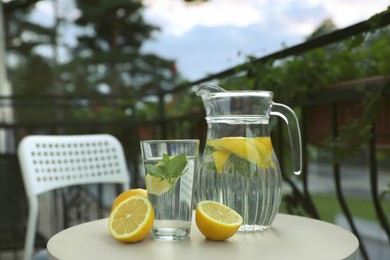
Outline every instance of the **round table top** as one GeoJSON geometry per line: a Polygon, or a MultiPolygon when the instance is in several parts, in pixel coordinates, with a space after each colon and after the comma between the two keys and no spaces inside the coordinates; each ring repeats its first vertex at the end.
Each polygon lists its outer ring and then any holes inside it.
{"type": "Polygon", "coordinates": [[[298,260],[311,259],[323,260],[336,259],[356,259],[359,243],[356,237],[350,232],[330,223],[308,218],[283,214],[278,214],[271,228],[265,231],[250,233],[238,233],[226,241],[220,242],[205,239],[198,229],[193,221],[190,237],[181,241],[164,242],[155,240],[150,236],[144,240],[133,244],[127,244],[117,241],[108,232],[108,219],[97,220],[72,227],[58,233],[49,240],[47,246],[49,259],[75,260],[82,259],[92,259],[96,260],[103,259],[113,259],[117,260],[126,259],[183,259],[188,260],[197,259],[222,259],[226,260],[233,259],[281,259],[298,260]]]}

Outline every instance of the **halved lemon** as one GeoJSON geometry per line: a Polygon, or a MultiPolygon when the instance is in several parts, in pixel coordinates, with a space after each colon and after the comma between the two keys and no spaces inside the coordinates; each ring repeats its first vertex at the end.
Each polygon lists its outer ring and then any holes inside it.
{"type": "Polygon", "coordinates": [[[154,212],[152,206],[150,202],[147,198],[142,195],[135,195],[125,199],[115,206],[111,212],[108,223],[108,228],[112,236],[116,239],[125,242],[137,242],[142,240],[147,237],[149,233],[152,228],[154,221],[154,212]]]}
{"type": "Polygon", "coordinates": [[[225,240],[233,236],[238,230],[242,224],[243,221],[241,216],[237,212],[223,204],[218,202],[205,200],[198,203],[196,209],[195,218],[196,224],[201,233],[207,238],[213,240],[220,241],[225,240]]]}

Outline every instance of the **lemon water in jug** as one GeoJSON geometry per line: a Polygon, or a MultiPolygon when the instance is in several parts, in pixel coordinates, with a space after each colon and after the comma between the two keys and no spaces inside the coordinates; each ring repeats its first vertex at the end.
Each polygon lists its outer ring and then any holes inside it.
{"type": "Polygon", "coordinates": [[[215,85],[204,84],[198,87],[197,93],[202,99],[206,112],[206,119],[208,127],[206,144],[200,161],[196,184],[196,191],[198,200],[211,200],[220,202],[236,210],[243,218],[243,224],[239,231],[261,231],[269,228],[278,212],[282,194],[281,177],[281,172],[278,161],[273,149],[270,135],[269,122],[270,114],[282,117],[287,124],[292,148],[293,166],[295,174],[300,174],[302,162],[300,132],[297,118],[292,109],[285,105],[273,102],[273,93],[269,91],[227,91],[215,85]]]}

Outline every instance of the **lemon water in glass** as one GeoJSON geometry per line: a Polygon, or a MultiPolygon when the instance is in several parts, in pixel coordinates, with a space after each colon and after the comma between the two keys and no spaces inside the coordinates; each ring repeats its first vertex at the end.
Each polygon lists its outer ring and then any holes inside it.
{"type": "Polygon", "coordinates": [[[155,214],[155,219],[152,231],[153,238],[160,240],[182,240],[189,236],[191,227],[193,198],[193,185],[199,141],[197,140],[176,140],[162,141],[157,140],[155,141],[142,141],[141,144],[144,167],[145,167],[145,179],[146,189],[155,214]],[[176,163],[178,156],[183,156],[185,161],[178,167],[176,163]]]}

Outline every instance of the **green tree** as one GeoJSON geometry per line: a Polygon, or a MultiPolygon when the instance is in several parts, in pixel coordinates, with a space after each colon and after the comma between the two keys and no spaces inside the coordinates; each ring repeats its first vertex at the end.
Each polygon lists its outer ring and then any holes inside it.
{"type": "Polygon", "coordinates": [[[31,20],[31,14],[38,0],[32,0],[18,1],[14,0],[9,2],[4,3],[4,8],[6,44],[6,48],[8,55],[9,66],[8,67],[10,80],[12,83],[14,94],[26,94],[30,95],[47,92],[52,87],[53,83],[51,64],[49,57],[44,57],[37,52],[37,49],[42,46],[47,46],[51,44],[54,34],[52,28],[45,27],[31,20]]]}
{"type": "MultiPolygon", "coordinates": [[[[66,1],[67,11],[63,9],[64,2],[53,0],[48,2],[40,0],[14,0],[4,4],[7,33],[7,45],[9,74],[15,94],[27,95],[64,94],[112,94],[118,96],[125,94],[138,94],[148,92],[157,92],[175,87],[180,75],[176,70],[174,61],[165,59],[153,54],[140,53],[143,42],[152,38],[154,32],[158,31],[158,27],[146,23],[143,18],[144,7],[141,0],[114,0],[110,1],[98,0],[82,0],[66,1]],[[54,22],[49,26],[31,18],[40,2],[52,5],[53,16],[54,22]],[[64,32],[74,34],[76,44],[69,44],[64,37],[64,32]],[[68,8],[70,13],[75,10],[81,14],[77,19],[68,17],[67,12],[68,8]],[[66,57],[60,59],[59,53],[66,57]]],[[[64,118],[65,113],[67,118],[73,117],[86,119],[90,118],[109,119],[128,116],[128,112],[136,107],[130,99],[126,104],[121,101],[114,101],[108,106],[101,106],[97,109],[92,108],[91,103],[86,102],[71,113],[61,108],[63,115],[49,115],[52,109],[44,106],[44,111],[33,114],[31,109],[17,109],[18,118],[22,120],[32,120],[40,118],[64,118]]],[[[55,100],[47,100],[47,106],[56,106],[55,100]]]]}
{"type": "MultiPolygon", "coordinates": [[[[361,79],[374,76],[387,76],[390,72],[390,66],[387,58],[390,54],[390,31],[387,27],[382,29],[355,35],[347,39],[285,58],[259,63],[248,63],[239,68],[240,76],[228,78],[223,86],[228,89],[236,89],[243,86],[247,89],[264,89],[274,91],[276,101],[289,104],[297,103],[316,95],[329,86],[342,82],[361,79]],[[241,73],[245,69],[247,74],[241,73]]],[[[361,85],[357,86],[356,90],[364,93],[364,98],[355,107],[351,107],[350,112],[345,123],[340,128],[339,134],[336,138],[330,137],[325,140],[321,146],[324,153],[328,155],[331,160],[341,162],[360,149],[368,140],[372,133],[372,124],[380,110],[383,99],[381,94],[384,87],[388,82],[385,77],[384,83],[368,89],[361,85]]],[[[335,30],[333,23],[330,20],[326,20],[306,39],[309,40],[335,30]]],[[[254,57],[249,57],[250,62],[254,57]]]]}
{"type": "Polygon", "coordinates": [[[143,91],[173,88],[175,79],[174,61],[164,59],[152,54],[141,54],[141,46],[144,41],[151,38],[153,32],[159,28],[146,23],[142,16],[143,6],[140,0],[113,0],[109,1],[99,0],[77,0],[76,4],[81,13],[80,18],[76,20],[76,24],[83,29],[85,33],[78,37],[78,45],[72,52],[73,57],[71,61],[63,66],[61,72],[61,77],[70,88],[77,92],[108,92],[112,94],[129,93],[135,93],[143,91]]]}

